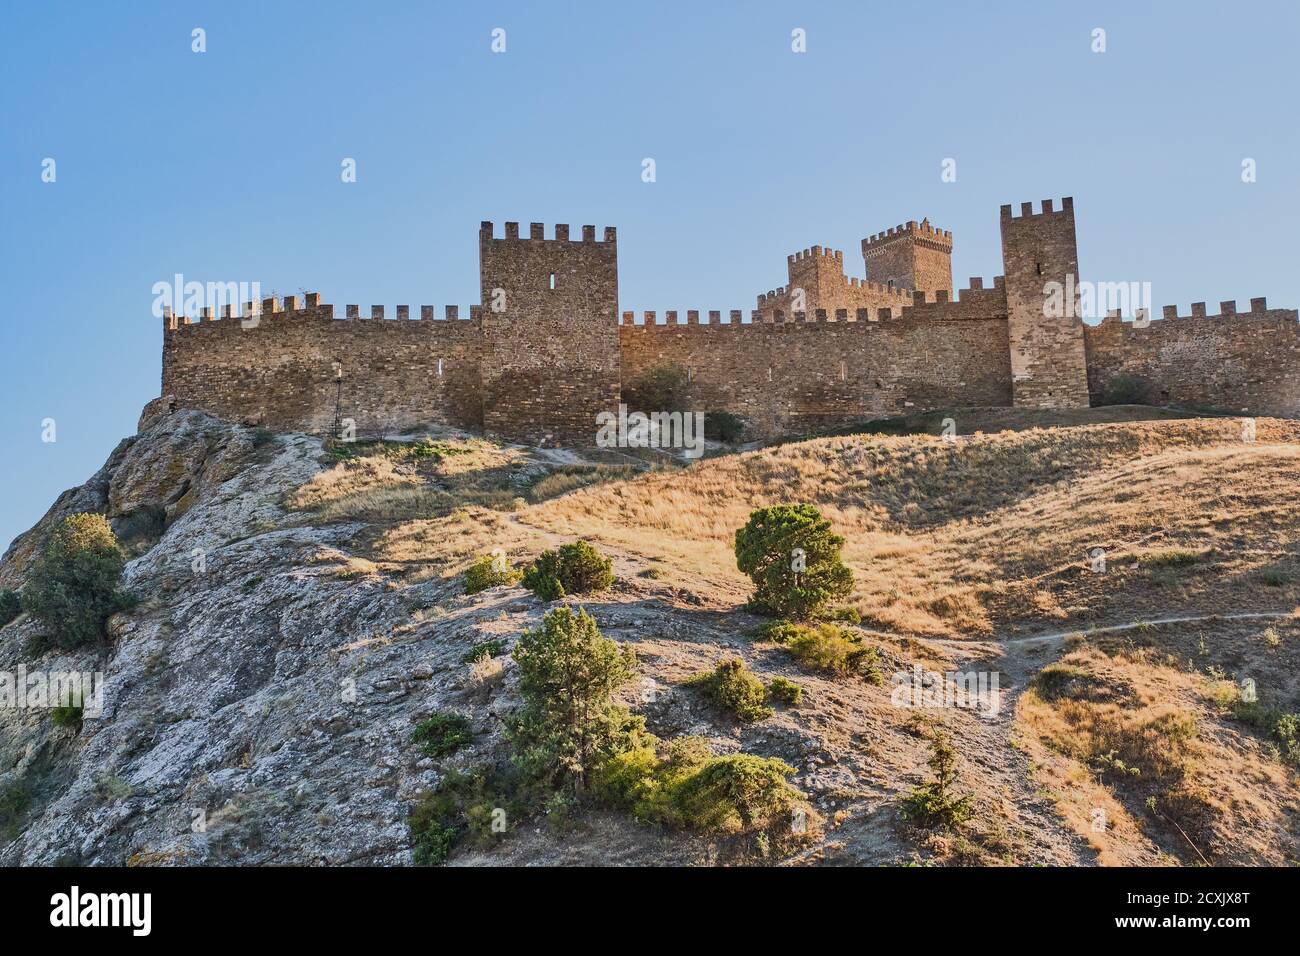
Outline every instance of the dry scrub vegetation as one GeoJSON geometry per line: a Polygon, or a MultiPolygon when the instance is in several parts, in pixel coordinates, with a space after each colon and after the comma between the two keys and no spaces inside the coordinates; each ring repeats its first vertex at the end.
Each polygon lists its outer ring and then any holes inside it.
{"type": "MultiPolygon", "coordinates": [[[[613,558],[616,584],[608,594],[583,603],[615,620],[613,637],[633,643],[656,682],[673,687],[735,655],[764,683],[794,679],[804,690],[801,704],[734,727],[712,726],[713,739],[784,757],[809,756],[797,779],[827,815],[826,842],[807,861],[866,863],[898,859],[899,801],[926,779],[927,743],[941,726],[962,758],[963,785],[974,790],[975,818],[963,831],[909,839],[940,863],[1295,863],[1300,803],[1294,773],[1270,724],[1243,713],[1232,701],[1237,681],[1250,676],[1279,713],[1300,711],[1300,621],[1216,619],[1065,639],[1067,633],[1165,617],[1292,611],[1300,600],[1300,423],[1259,418],[1254,442],[1244,442],[1237,418],[1164,418],[1154,410],[1099,409],[1077,414],[1070,427],[1022,427],[1036,419],[1007,411],[956,413],[957,441],[930,434],[825,437],[698,461],[685,468],[633,472],[633,467],[555,458],[475,440],[441,442],[438,455],[374,446],[336,464],[293,494],[290,504],[312,521],[361,520],[369,525],[342,573],[383,572],[401,580],[454,579],[479,557],[500,548],[517,567],[555,545],[582,537],[613,558]],[[743,609],[751,584],[736,568],[733,537],[754,509],[786,503],[811,503],[846,540],[842,557],[855,576],[849,606],[863,618],[849,629],[871,653],[873,680],[801,665],[789,646],[758,633],[743,609]],[[909,711],[890,704],[890,676],[913,665],[998,669],[1008,701],[1003,718],[987,722],[965,711],[909,711]],[[1033,647],[1016,639],[1043,633],[1051,637],[1033,647]]],[[[488,696],[502,679],[501,665],[486,657],[467,683],[488,696]]],[[[670,730],[701,733],[699,721],[663,711],[670,730]]],[[[451,619],[473,612],[477,598],[435,609],[451,619]]],[[[486,592],[502,616],[525,613],[486,592]]],[[[500,636],[515,632],[514,617],[502,617],[500,636]]]]}
{"type": "Polygon", "coordinates": [[[1044,781],[1055,795],[1063,819],[1097,851],[1102,864],[1200,863],[1250,865],[1294,863],[1294,826],[1300,800],[1291,768],[1270,734],[1242,719],[1238,678],[1255,674],[1261,699],[1294,708],[1299,701],[1295,674],[1300,663],[1300,624],[1294,621],[1278,626],[1219,621],[1196,626],[1177,624],[1142,628],[1127,638],[1073,639],[1070,652],[1038,673],[1019,702],[1018,720],[1044,781]],[[1261,635],[1269,629],[1285,635],[1274,648],[1261,635]],[[1105,812],[1105,829],[1095,826],[1098,808],[1105,812]]]}
{"type": "Polygon", "coordinates": [[[1300,430],[1294,422],[1260,420],[1255,444],[1243,444],[1237,419],[1195,419],[1026,430],[960,438],[955,444],[930,436],[825,438],[705,461],[681,472],[656,474],[578,492],[519,512],[520,522],[554,534],[581,535],[612,549],[661,561],[683,579],[739,597],[746,590],[731,553],[734,532],[754,508],[787,502],[811,502],[847,540],[843,559],[855,570],[854,604],[868,621],[885,630],[929,636],[986,636],[1000,630],[1139,614],[1146,606],[1204,607],[1214,612],[1237,603],[1295,604],[1300,568],[1294,558],[1300,501],[1278,490],[1300,482],[1300,430]],[[1198,556],[1184,566],[1151,559],[1172,548],[1198,556]],[[1094,548],[1106,549],[1108,574],[1091,574],[1088,556],[1094,548]]]}

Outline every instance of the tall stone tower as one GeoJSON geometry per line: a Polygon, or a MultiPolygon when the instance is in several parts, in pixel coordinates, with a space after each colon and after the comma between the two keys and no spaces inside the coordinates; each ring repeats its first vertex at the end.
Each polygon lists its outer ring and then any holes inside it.
{"type": "Polygon", "coordinates": [[[519,238],[519,223],[506,222],[504,238],[495,238],[491,222],[480,224],[481,324],[483,339],[480,367],[484,429],[488,434],[537,445],[594,446],[598,412],[617,409],[620,386],[616,231],[605,227],[603,242],[596,241],[595,226],[583,226],[581,240],[569,240],[569,225],[556,225],[554,239],[544,239],[542,223],[530,223],[529,238],[519,238]]]}
{"type": "Polygon", "coordinates": [[[1065,197],[1060,210],[1053,210],[1053,200],[1043,200],[1041,213],[1034,215],[1032,203],[1021,203],[1021,215],[1013,218],[1011,205],[1001,205],[1000,215],[1011,360],[1013,404],[1018,407],[1059,408],[1089,406],[1083,323],[1077,302],[1078,261],[1072,197],[1065,197]]]}
{"type": "Polygon", "coordinates": [[[919,223],[911,221],[862,240],[861,246],[868,280],[906,290],[926,292],[929,300],[934,302],[936,291],[943,290],[952,295],[952,272],[951,268],[952,232],[935,228],[926,219],[919,223]]]}
{"type": "Polygon", "coordinates": [[[793,293],[797,288],[805,292],[805,302],[801,304],[791,304],[790,309],[811,312],[816,308],[823,307],[841,293],[847,283],[845,278],[842,251],[813,245],[807,255],[799,252],[787,258],[788,289],[793,293]]]}

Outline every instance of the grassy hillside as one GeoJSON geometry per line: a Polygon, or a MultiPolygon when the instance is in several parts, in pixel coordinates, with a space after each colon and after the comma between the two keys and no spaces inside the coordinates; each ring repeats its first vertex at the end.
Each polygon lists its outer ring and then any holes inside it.
{"type": "MultiPolygon", "coordinates": [[[[1113,409],[1064,414],[962,413],[955,441],[933,434],[862,434],[820,438],[647,471],[472,443],[428,455],[392,448],[363,449],[297,491],[291,503],[315,523],[360,518],[367,524],[339,573],[391,575],[397,581],[444,580],[454,595],[459,573],[476,557],[500,548],[517,565],[560,542],[584,537],[615,558],[616,588],[589,602],[612,635],[635,644],[654,679],[678,687],[725,656],[739,654],[761,677],[786,676],[805,685],[807,703],[749,728],[709,720],[714,737],[804,763],[798,782],[820,794],[829,832],[804,861],[876,862],[915,855],[944,862],[1291,862],[1297,857],[1295,759],[1282,718],[1300,708],[1295,679],[1300,626],[1289,617],[1299,601],[1300,425],[1260,418],[1251,442],[1234,418],[1165,418],[1149,410],[1113,409]],[[911,710],[891,705],[888,688],[806,672],[782,648],[753,637],[758,621],[743,610],[750,584],[735,568],[732,537],[753,508],[787,502],[814,503],[844,537],[863,638],[876,649],[885,678],[912,667],[997,669],[1010,702],[996,721],[955,709],[911,710]],[[919,834],[899,825],[898,802],[925,774],[926,744],[935,725],[953,734],[980,811],[962,832],[919,834]],[[1244,707],[1237,682],[1254,678],[1262,704],[1244,707]]],[[[455,597],[436,610],[451,623],[484,609],[455,597]]],[[[510,606],[497,604],[496,633],[510,633],[510,606]]],[[[660,714],[651,723],[662,736],[684,720],[660,714]]]]}

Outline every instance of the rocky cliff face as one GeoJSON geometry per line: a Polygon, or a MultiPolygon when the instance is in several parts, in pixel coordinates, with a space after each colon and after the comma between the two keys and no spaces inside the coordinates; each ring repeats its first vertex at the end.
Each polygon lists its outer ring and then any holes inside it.
{"type": "MultiPolygon", "coordinates": [[[[154,408],[85,485],[67,492],[0,561],[0,588],[19,588],[49,532],[68,513],[104,513],[129,557],[123,584],[139,603],[109,620],[104,644],[75,652],[41,651],[38,625],[23,615],[0,629],[0,675],[102,673],[104,706],[77,727],[58,725],[48,707],[0,707],[0,865],[411,864],[410,807],[449,772],[507,760],[502,719],[520,703],[508,650],[548,607],[516,585],[465,595],[460,570],[498,544],[517,565],[562,542],[588,537],[614,560],[615,586],[581,600],[606,635],[636,648],[642,675],[620,693],[661,739],[700,735],[715,755],[743,752],[784,759],[824,825],[779,862],[879,865],[914,860],[1064,864],[1186,862],[1281,863],[1293,858],[1297,787],[1274,734],[1246,726],[1205,695],[1212,683],[1241,672],[1294,711],[1300,620],[1295,617],[1293,488],[1300,479],[1294,424],[1261,421],[1257,443],[1242,444],[1233,421],[1143,422],[974,436],[955,448],[935,437],[821,439],[636,475],[624,462],[608,484],[572,489],[592,477],[587,459],[466,439],[358,454],[337,467],[315,438],[228,424],[201,413],[154,408]],[[889,560],[854,555],[866,585],[890,590],[867,609],[902,608],[894,633],[864,622],[858,632],[878,653],[881,674],[996,671],[1003,691],[997,714],[897,705],[891,685],[808,670],[758,631],[728,542],[750,507],[794,497],[812,501],[889,560]],[[1160,768],[1163,743],[1143,744],[1174,710],[1197,728],[1195,814],[1192,836],[1147,813],[1146,776],[1105,779],[1072,757],[1086,740],[1056,710],[1106,706],[1123,699],[1121,734],[1160,768]],[[917,832],[900,812],[903,799],[929,776],[930,728],[950,734],[979,813],[961,834],[917,832]],[[762,679],[796,679],[805,699],[756,722],[738,722],[711,705],[690,679],[737,655],[762,679]],[[1127,557],[1105,581],[1076,567],[1093,540],[1127,540],[1136,521],[1163,529],[1154,571],[1127,557]],[[1001,633],[974,636],[970,602],[906,604],[908,588],[927,600],[953,566],[984,582],[1001,633]],[[427,758],[410,738],[418,721],[451,710],[469,719],[473,741],[450,757],[427,758]],[[1038,672],[1064,656],[1070,673],[1092,674],[1044,696],[1026,694],[1038,672]],[[1229,537],[1275,514],[1271,552],[1229,537]],[[1140,502],[1110,491],[1132,482],[1134,462],[1154,463],[1140,502]],[[469,650],[491,639],[503,650],[486,674],[466,663],[469,650]],[[1080,468],[1074,485],[1042,479],[1067,458],[1080,468]],[[1090,834],[1097,806],[1117,821],[1106,842],[1090,834]],[[1051,602],[1041,568],[1066,568],[1051,602]],[[1208,540],[1204,516],[1212,506],[1224,538],[1208,540]],[[983,489],[978,519],[964,489],[983,489]],[[935,531],[946,514],[956,531],[935,531]],[[1002,549],[1019,556],[1007,571],[1002,549]]],[[[449,862],[539,864],[777,862],[753,837],[660,830],[585,804],[554,828],[541,816],[509,821],[509,833],[486,851],[463,841],[449,862]]]]}
{"type": "Polygon", "coordinates": [[[103,712],[76,731],[54,726],[45,709],[0,709],[0,786],[22,789],[26,829],[0,849],[0,862],[12,864],[164,862],[203,863],[401,863],[408,860],[407,803],[414,793],[436,781],[436,774],[408,744],[412,721],[457,691],[438,675],[460,665],[461,648],[446,646],[445,631],[419,622],[421,608],[436,598],[438,580],[398,590],[381,578],[354,579],[338,573],[338,557],[355,526],[310,527],[283,511],[281,497],[320,470],[318,441],[301,436],[273,437],[189,411],[163,418],[119,446],[89,483],[64,494],[36,527],[16,542],[0,565],[0,581],[11,587],[21,583],[27,563],[51,527],[67,513],[96,510],[108,515],[126,548],[139,552],[126,568],[124,586],[141,598],[139,606],[110,620],[111,639],[102,649],[33,657],[25,648],[38,627],[24,617],[0,631],[0,659],[7,670],[102,672],[105,683],[103,712]]]}

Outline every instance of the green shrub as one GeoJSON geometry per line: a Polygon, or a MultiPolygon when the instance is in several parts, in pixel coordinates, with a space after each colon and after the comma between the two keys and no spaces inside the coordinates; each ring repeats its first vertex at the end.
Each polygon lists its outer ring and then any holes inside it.
{"type": "Polygon", "coordinates": [[[51,535],[43,553],[34,564],[28,582],[22,592],[23,609],[49,629],[51,641],[60,648],[72,648],[103,640],[103,624],[109,615],[130,605],[130,597],[115,591],[124,567],[124,559],[106,519],[100,514],[80,513],[67,516],[51,535]]]}
{"type": "Polygon", "coordinates": [[[1232,705],[1232,714],[1238,720],[1257,730],[1270,735],[1277,741],[1278,756],[1287,763],[1300,768],[1300,717],[1300,713],[1289,713],[1279,707],[1256,700],[1248,701],[1237,698],[1232,705]]]}
{"type": "Polygon", "coordinates": [[[803,691],[800,685],[782,676],[775,676],[769,683],[767,687],[768,696],[773,700],[787,706],[796,707],[801,704],[803,691]]]}
{"type": "Polygon", "coordinates": [[[84,706],[81,698],[70,693],[65,700],[51,710],[51,717],[54,724],[59,727],[69,727],[79,731],[83,723],[84,706]]]}
{"type": "Polygon", "coordinates": [[[492,587],[503,585],[511,585],[519,581],[521,576],[519,571],[511,567],[504,555],[483,555],[464,571],[465,593],[469,595],[475,594],[492,587]]]}
{"type": "Polygon", "coordinates": [[[713,671],[704,672],[690,679],[688,683],[701,688],[716,706],[734,715],[738,720],[749,722],[761,720],[771,716],[772,710],[765,705],[766,691],[761,681],[748,670],[741,658],[732,658],[720,662],[713,671]]]}
{"type": "Polygon", "coordinates": [[[913,823],[926,828],[960,826],[973,815],[973,794],[956,795],[956,753],[944,733],[936,731],[932,739],[931,755],[927,763],[935,775],[935,780],[916,788],[903,803],[904,812],[913,823]]]}
{"type": "Polygon", "coordinates": [[[1100,405],[1122,405],[1149,404],[1152,391],[1151,382],[1139,376],[1122,374],[1114,377],[1108,384],[1100,400],[1100,405]]]}
{"type": "Polygon", "coordinates": [[[32,800],[29,788],[23,781],[0,785],[0,845],[7,843],[16,837],[21,831],[23,823],[32,800]]]}
{"type": "Polygon", "coordinates": [[[762,613],[802,620],[813,614],[830,601],[847,596],[853,590],[852,574],[839,557],[845,539],[832,533],[830,524],[812,505],[782,505],[755,510],[744,527],[735,533],[735,552],[738,568],[754,582],[753,607],[762,613]]]}
{"type": "Polygon", "coordinates": [[[484,657],[494,658],[500,655],[504,649],[504,643],[499,639],[489,639],[473,646],[462,658],[464,663],[472,663],[484,657]]]}
{"type": "Polygon", "coordinates": [[[431,792],[424,795],[413,808],[408,821],[412,838],[414,864],[421,866],[436,866],[445,862],[455,845],[459,834],[457,823],[459,816],[459,809],[451,795],[437,792],[431,792]]]}
{"type": "Polygon", "coordinates": [[[706,831],[733,830],[792,822],[794,808],[805,806],[803,795],[786,781],[795,769],[778,759],[742,754],[715,758],[704,738],[684,737],[664,743],[647,734],[639,745],[605,760],[593,776],[593,793],[605,802],[631,810],[638,819],[681,828],[706,831]]]}
{"type": "Polygon", "coordinates": [[[469,720],[461,714],[438,712],[417,724],[412,734],[412,742],[420,746],[426,756],[437,758],[449,755],[472,741],[473,735],[469,720]]]}
{"type": "Polygon", "coordinates": [[[795,769],[777,758],[765,758],[743,753],[710,760],[681,784],[675,797],[682,817],[692,829],[713,830],[731,829],[736,821],[742,830],[769,823],[778,818],[788,817],[802,797],[786,780],[795,769]]]}
{"type": "Polygon", "coordinates": [[[883,680],[876,648],[864,644],[862,634],[830,622],[822,622],[814,625],[783,625],[772,629],[768,636],[784,647],[806,669],[835,676],[860,675],[871,684],[882,684],[883,680]]]}
{"type": "Polygon", "coordinates": [[[0,591],[0,627],[3,627],[15,620],[22,612],[21,597],[17,592],[5,589],[0,591]]]}
{"type": "Polygon", "coordinates": [[[557,600],[569,594],[593,593],[607,589],[613,584],[612,560],[603,556],[584,540],[562,545],[559,549],[544,551],[523,573],[523,585],[545,601],[557,600]]]}
{"type": "Polygon", "coordinates": [[[637,675],[636,652],[602,636],[593,618],[583,610],[560,607],[545,615],[541,627],[523,633],[511,654],[517,663],[518,683],[523,705],[507,724],[507,734],[515,750],[515,763],[526,778],[551,790],[568,786],[581,792],[592,768],[612,755],[633,746],[643,730],[643,721],[611,701],[614,691],[637,675]]]}
{"type": "Polygon", "coordinates": [[[724,411],[706,412],[704,423],[704,434],[706,438],[728,444],[737,444],[742,440],[746,425],[745,421],[735,414],[724,411]]]}
{"type": "Polygon", "coordinates": [[[687,378],[686,372],[678,366],[671,365],[653,367],[637,380],[629,384],[623,394],[623,399],[629,410],[645,412],[668,412],[685,410],[687,378]]]}
{"type": "Polygon", "coordinates": [[[414,862],[418,865],[441,865],[463,839],[483,848],[495,842],[508,832],[512,821],[521,815],[521,806],[509,795],[515,788],[514,782],[495,768],[479,767],[467,772],[450,771],[436,789],[423,794],[412,809],[408,821],[411,832],[414,862]]]}

